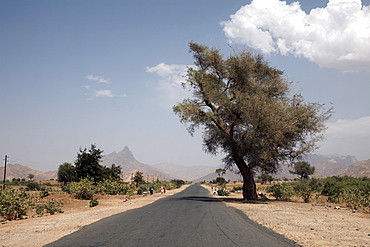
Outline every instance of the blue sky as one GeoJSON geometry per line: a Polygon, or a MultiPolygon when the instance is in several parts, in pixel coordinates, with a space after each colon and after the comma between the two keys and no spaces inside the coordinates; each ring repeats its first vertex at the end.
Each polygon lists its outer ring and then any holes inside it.
{"type": "Polygon", "coordinates": [[[88,147],[94,143],[106,153],[120,151],[127,145],[138,160],[147,164],[154,164],[166,161],[181,165],[220,165],[222,156],[214,157],[202,151],[201,131],[192,138],[172,110],[172,106],[186,96],[179,85],[185,68],[194,62],[187,49],[190,41],[219,48],[226,56],[233,52],[230,46],[239,49],[252,49],[265,55],[271,65],[285,71],[286,77],[296,82],[293,90],[301,92],[308,102],[333,103],[335,113],[329,122],[326,138],[317,152],[323,154],[337,153],[354,155],[361,160],[370,159],[370,1],[348,0],[309,0],[301,2],[270,0],[238,1],[205,0],[169,1],[121,1],[67,0],[63,1],[43,0],[32,1],[1,0],[0,8],[0,156],[9,155],[9,163],[19,163],[42,171],[55,170],[62,162],[73,162],[80,147],[88,147]]]}

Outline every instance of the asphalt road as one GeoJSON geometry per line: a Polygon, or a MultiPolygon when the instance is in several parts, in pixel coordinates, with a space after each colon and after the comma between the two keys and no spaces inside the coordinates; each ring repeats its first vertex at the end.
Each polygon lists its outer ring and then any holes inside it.
{"type": "Polygon", "coordinates": [[[89,225],[46,246],[50,247],[63,246],[138,246],[142,247],[147,246],[154,247],[158,246],[165,247],[169,246],[178,247],[182,246],[191,247],[246,246],[267,246],[271,247],[288,246],[296,246],[294,242],[272,231],[253,222],[239,210],[229,207],[210,195],[208,191],[199,185],[195,184],[177,194],[161,199],[149,205],[112,216],[89,225]]]}

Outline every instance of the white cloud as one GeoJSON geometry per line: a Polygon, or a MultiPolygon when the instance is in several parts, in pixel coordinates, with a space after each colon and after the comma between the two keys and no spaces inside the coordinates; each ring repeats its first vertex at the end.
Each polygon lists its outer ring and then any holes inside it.
{"type": "Polygon", "coordinates": [[[95,98],[96,97],[110,97],[108,98],[117,97],[127,97],[127,95],[125,94],[118,95],[114,93],[112,92],[114,91],[104,89],[104,90],[93,91],[95,92],[90,94],[90,95],[95,98]]]}
{"type": "Polygon", "coordinates": [[[322,67],[333,68],[337,68],[344,71],[350,71],[362,69],[370,71],[370,6],[362,6],[361,0],[330,0],[325,8],[320,8],[312,9],[308,15],[301,8],[299,2],[295,2],[289,5],[285,1],[273,0],[253,0],[251,3],[242,7],[227,21],[220,23],[223,25],[225,34],[231,42],[245,44],[266,54],[271,53],[279,53],[283,55],[293,54],[296,56],[301,56],[306,58],[322,67]]]}
{"type": "Polygon", "coordinates": [[[321,145],[320,152],[331,153],[338,153],[346,155],[349,154],[354,155],[361,160],[370,159],[370,116],[352,120],[348,119],[337,120],[336,122],[327,124],[328,128],[325,134],[326,139],[321,145]]]}
{"type": "Polygon", "coordinates": [[[181,101],[185,98],[189,97],[189,93],[182,88],[182,83],[186,81],[184,77],[186,74],[187,68],[191,66],[188,65],[159,63],[159,64],[153,67],[146,67],[146,72],[150,73],[154,73],[161,77],[161,79],[158,84],[158,90],[165,94],[171,102],[171,104],[181,101]]]}
{"type": "Polygon", "coordinates": [[[111,82],[107,79],[106,79],[101,76],[87,75],[85,78],[88,80],[96,81],[100,83],[109,83],[111,82]]]}

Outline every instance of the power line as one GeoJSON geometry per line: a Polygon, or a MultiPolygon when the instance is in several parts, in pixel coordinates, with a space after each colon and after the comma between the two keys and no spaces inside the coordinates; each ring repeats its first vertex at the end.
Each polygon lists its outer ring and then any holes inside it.
{"type": "Polygon", "coordinates": [[[42,163],[26,160],[21,159],[17,158],[14,158],[14,156],[10,157],[7,158],[9,158],[9,162],[14,163],[21,163],[25,164],[23,163],[30,164],[40,166],[48,166],[45,164],[40,164],[42,163]]]}

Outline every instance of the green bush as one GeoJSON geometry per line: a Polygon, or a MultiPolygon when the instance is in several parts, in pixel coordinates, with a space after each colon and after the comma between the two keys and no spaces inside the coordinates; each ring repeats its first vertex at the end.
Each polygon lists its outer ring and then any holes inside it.
{"type": "Polygon", "coordinates": [[[170,182],[175,185],[176,188],[179,188],[185,184],[185,181],[183,180],[171,180],[170,182]]]}
{"type": "Polygon", "coordinates": [[[64,203],[52,200],[50,200],[43,204],[37,204],[35,208],[36,210],[36,214],[43,215],[46,211],[46,213],[50,213],[52,215],[56,213],[61,213],[65,212],[59,207],[62,207],[64,203]]]}
{"type": "Polygon", "coordinates": [[[98,199],[95,198],[90,200],[90,205],[89,203],[90,207],[94,207],[98,205],[99,204],[98,199]]]}
{"type": "Polygon", "coordinates": [[[72,183],[65,186],[63,186],[63,191],[64,191],[75,196],[75,198],[85,200],[89,200],[93,199],[93,195],[97,193],[97,188],[92,180],[85,178],[78,182],[72,183]]]}
{"type": "Polygon", "coordinates": [[[370,178],[356,178],[344,176],[345,177],[338,177],[333,177],[327,178],[322,180],[323,186],[321,192],[321,194],[328,196],[328,202],[337,203],[343,203],[347,206],[356,209],[362,208],[366,211],[370,211],[370,178]]]}
{"type": "Polygon", "coordinates": [[[97,193],[105,195],[123,195],[127,194],[128,188],[123,182],[116,180],[105,179],[101,182],[97,183],[96,188],[97,186],[97,193]]]}
{"type": "Polygon", "coordinates": [[[291,197],[295,195],[295,192],[293,187],[292,184],[288,183],[284,183],[280,184],[276,184],[272,186],[268,187],[267,192],[272,193],[270,194],[278,200],[285,200],[287,201],[291,199],[291,197]]]}
{"type": "Polygon", "coordinates": [[[14,189],[10,188],[6,188],[6,189],[1,191],[0,194],[0,215],[9,220],[14,220],[21,217],[22,216],[26,215],[28,211],[34,207],[33,197],[29,195],[24,192],[19,192],[14,189]]]}
{"type": "Polygon", "coordinates": [[[40,191],[41,189],[41,187],[39,183],[35,182],[27,182],[26,187],[27,185],[27,190],[34,191],[40,191]]]}
{"type": "Polygon", "coordinates": [[[318,190],[319,184],[317,179],[313,179],[311,180],[302,180],[296,183],[295,182],[293,186],[294,188],[295,194],[299,196],[303,199],[305,203],[309,203],[312,197],[318,190]]]}
{"type": "Polygon", "coordinates": [[[218,190],[217,193],[219,196],[228,196],[230,194],[226,189],[222,188],[218,190]]]}

